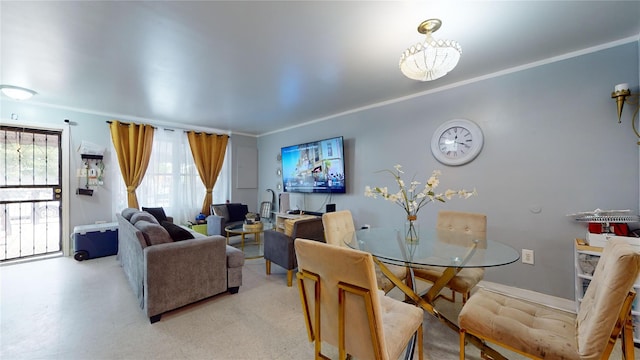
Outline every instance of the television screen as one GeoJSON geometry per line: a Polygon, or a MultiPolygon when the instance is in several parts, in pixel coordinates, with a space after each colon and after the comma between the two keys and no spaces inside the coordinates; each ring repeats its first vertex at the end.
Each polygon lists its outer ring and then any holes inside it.
{"type": "Polygon", "coordinates": [[[343,137],[337,137],[308,143],[289,146],[281,148],[282,173],[284,192],[317,193],[345,193],[344,153],[343,142],[343,137]]]}

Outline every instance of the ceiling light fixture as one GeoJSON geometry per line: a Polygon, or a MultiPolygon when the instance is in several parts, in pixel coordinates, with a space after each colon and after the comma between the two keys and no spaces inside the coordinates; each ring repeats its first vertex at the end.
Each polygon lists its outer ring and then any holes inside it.
{"type": "MultiPolygon", "coordinates": [[[[618,123],[621,123],[621,119],[623,108],[625,102],[631,106],[635,105],[636,107],[631,117],[631,121],[633,130],[639,139],[640,138],[640,134],[637,128],[636,129],[635,119],[638,115],[640,108],[640,94],[632,94],[628,83],[623,83],[615,86],[613,91],[610,97],[616,100],[617,107],[618,123]]],[[[638,141],[638,145],[640,145],[640,141],[638,141]]]]}
{"type": "Polygon", "coordinates": [[[421,23],[418,27],[418,32],[426,35],[425,41],[410,47],[402,54],[399,63],[400,69],[404,75],[411,79],[422,81],[431,81],[439,78],[445,75],[453,69],[457,64],[460,58],[462,51],[460,46],[456,41],[448,40],[437,40],[432,38],[432,34],[440,28],[442,24],[441,20],[437,19],[429,19],[421,23]]]}
{"type": "Polygon", "coordinates": [[[0,85],[0,91],[4,94],[10,98],[14,100],[26,100],[30,99],[33,95],[38,94],[34,91],[29,89],[11,85],[0,85]]]}

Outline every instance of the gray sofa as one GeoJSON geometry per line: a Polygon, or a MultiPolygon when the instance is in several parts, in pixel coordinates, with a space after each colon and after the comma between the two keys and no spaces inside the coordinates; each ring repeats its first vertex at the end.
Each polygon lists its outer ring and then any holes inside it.
{"type": "Polygon", "coordinates": [[[168,221],[159,222],[151,214],[132,208],[127,208],[117,215],[118,225],[118,257],[129,283],[138,299],[140,307],[144,310],[152,323],[159,321],[163,313],[223,292],[237,293],[242,282],[242,270],[244,263],[244,254],[239,250],[226,245],[226,239],[221,236],[205,236],[196,232],[174,225],[168,221]],[[179,240],[179,236],[195,237],[191,239],[179,240]]]}
{"type": "Polygon", "coordinates": [[[224,204],[212,204],[210,214],[206,219],[207,223],[207,235],[217,235],[226,236],[225,227],[232,225],[239,225],[243,223],[245,219],[245,216],[248,212],[248,207],[246,204],[234,203],[228,203],[224,204]]]}

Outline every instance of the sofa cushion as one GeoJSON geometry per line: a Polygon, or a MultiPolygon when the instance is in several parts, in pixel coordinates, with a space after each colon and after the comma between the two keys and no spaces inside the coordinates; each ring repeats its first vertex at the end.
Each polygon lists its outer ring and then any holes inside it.
{"type": "Polygon", "coordinates": [[[229,213],[226,204],[220,204],[218,205],[213,205],[211,206],[215,215],[224,218],[225,222],[229,222],[229,213]]]}
{"type": "Polygon", "coordinates": [[[133,225],[142,232],[144,236],[148,246],[173,242],[167,230],[159,224],[144,220],[139,220],[133,225]]]}
{"type": "Polygon", "coordinates": [[[245,220],[245,216],[248,212],[248,206],[244,204],[235,203],[231,203],[226,205],[229,213],[229,222],[243,221],[245,220]]]}
{"type": "Polygon", "coordinates": [[[129,221],[131,221],[131,217],[135,214],[140,212],[141,211],[135,208],[125,208],[121,213],[122,217],[129,221]]]}
{"type": "Polygon", "coordinates": [[[164,221],[168,220],[163,208],[161,207],[150,208],[146,207],[142,207],[142,211],[145,211],[149,213],[154,216],[157,220],[160,225],[163,221],[164,221]]]}
{"type": "Polygon", "coordinates": [[[192,233],[186,229],[169,221],[162,221],[161,225],[166,229],[170,236],[173,241],[180,241],[189,239],[193,239],[194,237],[192,233]]]}
{"type": "Polygon", "coordinates": [[[146,221],[160,225],[159,221],[149,213],[144,211],[139,211],[141,212],[136,213],[131,216],[130,222],[135,225],[137,222],[142,221],[146,221]]]}

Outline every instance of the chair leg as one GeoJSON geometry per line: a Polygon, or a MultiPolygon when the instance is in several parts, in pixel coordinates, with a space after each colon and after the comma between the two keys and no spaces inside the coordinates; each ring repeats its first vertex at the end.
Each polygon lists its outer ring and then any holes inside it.
{"type": "Polygon", "coordinates": [[[265,259],[266,274],[269,275],[271,274],[271,261],[265,259]]]}
{"type": "Polygon", "coordinates": [[[624,328],[622,330],[622,340],[621,338],[622,345],[623,359],[627,360],[631,360],[635,359],[634,349],[633,334],[633,327],[632,318],[630,315],[625,322],[624,328]]]}
{"type": "Polygon", "coordinates": [[[465,360],[465,336],[466,332],[464,329],[460,329],[459,334],[459,342],[460,342],[459,346],[460,350],[459,349],[460,356],[460,360],[465,360]]]}
{"type": "Polygon", "coordinates": [[[421,324],[418,329],[418,358],[419,360],[423,360],[423,351],[424,353],[423,346],[423,325],[421,324]]]}
{"type": "Polygon", "coordinates": [[[287,270],[287,286],[290,287],[292,286],[292,284],[293,270],[287,270]]]}

